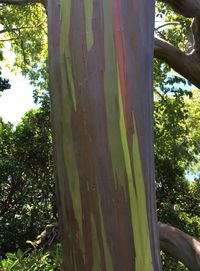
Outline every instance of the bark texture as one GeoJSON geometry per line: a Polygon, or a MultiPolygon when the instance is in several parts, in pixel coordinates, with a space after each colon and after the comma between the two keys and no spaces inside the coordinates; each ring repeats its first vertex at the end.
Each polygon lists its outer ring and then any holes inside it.
{"type": "Polygon", "coordinates": [[[65,270],[73,271],[77,270],[86,271],[94,270],[121,271],[154,271],[160,270],[159,249],[158,245],[153,168],[153,149],[152,76],[153,48],[154,0],[87,0],[83,1],[75,0],[49,1],[48,9],[49,29],[49,64],[52,110],[53,134],[57,180],[57,187],[59,218],[64,257],[65,270]]]}
{"type": "Polygon", "coordinates": [[[171,256],[185,264],[189,269],[191,271],[199,271],[200,269],[200,242],[198,241],[194,238],[186,234],[178,229],[166,224],[160,223],[159,222],[159,227],[160,243],[161,249],[169,253],[171,256]]]}

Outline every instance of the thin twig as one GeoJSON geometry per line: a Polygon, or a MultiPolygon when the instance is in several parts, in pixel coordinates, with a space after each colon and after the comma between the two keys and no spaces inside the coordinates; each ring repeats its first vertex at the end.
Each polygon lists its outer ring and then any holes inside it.
{"type": "Polygon", "coordinates": [[[6,29],[1,30],[0,33],[1,34],[5,33],[6,32],[16,32],[24,29],[28,29],[37,28],[41,26],[45,21],[42,22],[35,26],[27,26],[14,28],[6,29]]]}
{"type": "Polygon", "coordinates": [[[181,23],[179,22],[167,22],[159,26],[154,29],[156,31],[161,28],[171,25],[178,25],[181,23]]]}

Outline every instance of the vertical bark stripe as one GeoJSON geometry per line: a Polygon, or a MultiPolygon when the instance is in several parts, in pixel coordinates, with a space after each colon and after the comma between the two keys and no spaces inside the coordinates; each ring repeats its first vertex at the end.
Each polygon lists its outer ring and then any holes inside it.
{"type": "Polygon", "coordinates": [[[104,51],[105,57],[104,80],[104,92],[106,108],[107,126],[109,148],[111,155],[113,170],[115,176],[116,188],[122,188],[125,196],[127,195],[124,170],[125,170],[124,163],[125,162],[120,160],[123,159],[123,147],[121,144],[121,140],[119,132],[119,122],[115,120],[120,118],[120,114],[118,109],[119,105],[118,100],[118,94],[116,91],[118,88],[118,79],[117,64],[116,60],[113,30],[111,22],[112,14],[111,6],[110,1],[103,0],[104,14],[104,31],[104,51]]]}
{"type": "Polygon", "coordinates": [[[61,122],[62,120],[63,136],[63,145],[64,161],[67,171],[68,179],[68,183],[72,200],[73,210],[79,228],[79,232],[76,237],[84,256],[83,232],[82,223],[82,208],[80,182],[77,164],[72,132],[71,117],[73,110],[77,111],[76,110],[77,106],[76,104],[75,89],[72,71],[72,67],[70,51],[69,44],[68,40],[69,40],[71,5],[71,0],[61,1],[61,35],[60,46],[61,44],[60,53],[60,63],[62,63],[61,76],[61,82],[62,89],[59,91],[62,91],[62,104],[61,108],[63,108],[61,122]],[[70,97],[73,103],[70,103],[69,95],[70,97]],[[70,95],[66,92],[69,91],[70,95]]]}
{"type": "Polygon", "coordinates": [[[146,208],[146,201],[144,185],[144,180],[142,175],[142,171],[140,159],[139,147],[138,143],[136,127],[133,136],[134,141],[133,148],[133,159],[134,169],[132,173],[130,149],[129,151],[126,129],[123,116],[122,101],[121,92],[119,83],[119,89],[118,93],[119,97],[120,119],[121,142],[123,147],[124,153],[125,166],[128,180],[128,186],[131,212],[133,233],[134,233],[134,238],[136,255],[135,264],[135,270],[138,271],[142,270],[146,271],[153,270],[151,254],[150,242],[148,226],[148,222],[146,208]]]}
{"type": "Polygon", "coordinates": [[[111,0],[112,6],[112,18],[113,30],[115,41],[115,48],[120,78],[121,92],[123,107],[125,123],[126,127],[127,120],[126,115],[126,81],[125,76],[126,68],[124,56],[123,34],[123,27],[121,14],[120,9],[120,4],[119,0],[111,0]]]}
{"type": "Polygon", "coordinates": [[[86,31],[87,47],[88,51],[90,50],[94,42],[94,38],[92,26],[93,22],[93,0],[84,0],[85,2],[85,15],[86,27],[86,31]]]}
{"type": "Polygon", "coordinates": [[[147,206],[146,199],[143,174],[142,169],[140,154],[139,144],[137,132],[137,127],[136,127],[134,115],[133,116],[134,128],[133,139],[132,150],[134,171],[135,183],[136,191],[138,219],[138,232],[135,233],[136,236],[138,236],[140,232],[140,239],[137,241],[140,243],[140,247],[143,248],[142,251],[140,261],[140,268],[147,271],[148,270],[153,270],[152,261],[152,260],[149,231],[148,224],[148,220],[146,206],[147,206]]]}
{"type": "MultiPolygon", "coordinates": [[[[111,84],[108,79],[112,73],[118,79],[113,81],[118,83],[118,87],[117,85],[118,93],[117,107],[119,110],[119,126],[113,130],[109,129],[111,124],[113,129],[114,128],[111,122],[116,123],[117,114],[116,109],[112,120],[108,122],[107,126],[109,139],[111,148],[110,151],[113,164],[113,171],[117,172],[116,165],[117,165],[116,160],[117,158],[123,166],[120,167],[122,172],[126,171],[126,175],[128,180],[128,187],[132,221],[132,225],[134,236],[136,255],[135,266],[137,271],[141,270],[141,266],[146,271],[152,270],[152,264],[148,226],[147,214],[145,211],[140,214],[140,208],[146,207],[145,190],[135,191],[135,187],[141,187],[143,182],[144,182],[143,177],[137,173],[141,173],[141,168],[137,170],[135,175],[135,167],[132,173],[131,156],[128,144],[126,129],[126,119],[125,115],[126,101],[125,97],[126,93],[125,72],[125,62],[123,54],[124,52],[122,36],[122,28],[120,20],[119,7],[118,1],[111,0],[112,5],[104,2],[105,11],[104,16],[104,21],[112,16],[113,25],[113,29],[109,28],[107,22],[105,21],[104,25],[106,25],[108,29],[105,30],[105,74],[104,72],[105,79],[105,83],[108,82],[104,87],[106,103],[107,103],[107,119],[109,120],[112,113],[111,109],[116,102],[115,99],[114,93],[116,93],[114,89],[110,88],[111,84]],[[113,140],[117,135],[121,135],[121,143],[120,145],[114,145],[113,140]],[[121,145],[123,151],[122,156],[116,156],[116,152],[115,150],[120,148],[121,145]],[[138,191],[142,201],[139,202],[136,195],[138,191]],[[109,7],[113,11],[109,13],[109,7]],[[116,39],[112,39],[113,35],[116,39]],[[115,51],[115,55],[111,54],[115,51]],[[141,224],[143,225],[141,229],[141,224]]],[[[134,153],[137,157],[133,156],[136,161],[140,159],[138,149],[138,141],[136,146],[134,143],[134,153]]],[[[126,184],[122,183],[122,179],[117,178],[126,192],[126,184]]],[[[138,167],[140,164],[134,162],[138,167]]]]}
{"type": "Polygon", "coordinates": [[[76,111],[77,107],[76,100],[75,89],[73,76],[72,69],[71,57],[69,45],[69,35],[70,29],[71,9],[71,0],[65,0],[65,2],[61,1],[61,17],[60,19],[62,23],[61,26],[61,34],[60,36],[61,40],[60,42],[61,46],[61,50],[60,54],[61,58],[60,60],[65,66],[65,68],[61,70],[62,72],[66,73],[67,77],[66,79],[68,83],[72,101],[73,101],[74,110],[76,111]]]}

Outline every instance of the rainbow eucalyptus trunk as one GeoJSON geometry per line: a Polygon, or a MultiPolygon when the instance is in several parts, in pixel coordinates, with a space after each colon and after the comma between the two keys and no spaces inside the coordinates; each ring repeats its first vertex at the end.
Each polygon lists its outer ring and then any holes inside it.
{"type": "Polygon", "coordinates": [[[53,135],[55,152],[58,204],[65,270],[77,271],[145,271],[160,270],[153,178],[153,158],[152,137],[153,133],[152,108],[152,77],[154,0],[50,0],[48,6],[49,28],[49,53],[50,63],[49,67],[52,108],[53,135]]]}

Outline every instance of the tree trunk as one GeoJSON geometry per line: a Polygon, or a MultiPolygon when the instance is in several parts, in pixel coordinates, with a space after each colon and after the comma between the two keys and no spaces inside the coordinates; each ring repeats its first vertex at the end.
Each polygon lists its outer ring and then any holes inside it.
{"type": "Polygon", "coordinates": [[[58,210],[65,270],[76,271],[104,270],[111,271],[147,271],[160,270],[159,252],[155,206],[155,199],[153,165],[153,118],[152,107],[153,101],[152,84],[154,0],[58,0],[49,2],[48,6],[49,34],[49,65],[52,108],[52,121],[57,183],[58,210]]]}

